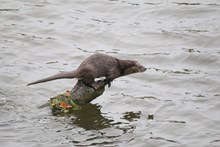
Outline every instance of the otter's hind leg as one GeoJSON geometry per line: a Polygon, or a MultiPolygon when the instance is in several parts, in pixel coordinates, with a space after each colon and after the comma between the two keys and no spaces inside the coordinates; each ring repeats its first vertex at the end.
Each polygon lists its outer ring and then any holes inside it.
{"type": "Polygon", "coordinates": [[[81,79],[84,84],[90,87],[94,88],[92,84],[93,82],[94,84],[94,80],[89,78],[85,79],[81,79]]]}

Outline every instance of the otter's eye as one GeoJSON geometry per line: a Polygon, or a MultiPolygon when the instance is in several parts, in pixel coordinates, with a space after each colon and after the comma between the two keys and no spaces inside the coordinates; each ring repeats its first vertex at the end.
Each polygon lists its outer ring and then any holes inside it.
{"type": "Polygon", "coordinates": [[[132,62],[134,63],[131,63],[131,66],[136,66],[136,63],[132,62]]]}

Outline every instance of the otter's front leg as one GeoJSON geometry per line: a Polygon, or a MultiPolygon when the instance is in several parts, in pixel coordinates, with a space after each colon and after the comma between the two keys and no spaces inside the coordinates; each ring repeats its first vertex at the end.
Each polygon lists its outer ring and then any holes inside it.
{"type": "Polygon", "coordinates": [[[108,84],[108,87],[111,87],[111,82],[118,77],[119,77],[117,73],[113,73],[115,74],[111,74],[110,76],[107,76],[105,80],[106,84],[108,84]]]}
{"type": "Polygon", "coordinates": [[[120,77],[120,72],[117,71],[119,70],[112,70],[114,71],[110,72],[109,76],[107,76],[105,80],[106,84],[108,84],[108,88],[109,87],[111,86],[111,82],[115,79],[119,77],[120,77]]]}
{"type": "Polygon", "coordinates": [[[112,80],[107,78],[105,80],[106,85],[107,83],[109,88],[111,87],[111,84],[112,80]]]}

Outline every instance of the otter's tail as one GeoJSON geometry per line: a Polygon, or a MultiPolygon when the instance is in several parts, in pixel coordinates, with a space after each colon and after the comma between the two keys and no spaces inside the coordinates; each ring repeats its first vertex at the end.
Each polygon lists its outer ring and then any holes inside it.
{"type": "Polygon", "coordinates": [[[27,86],[40,83],[46,82],[58,79],[69,78],[76,78],[76,71],[69,71],[67,72],[62,72],[47,78],[41,79],[34,82],[28,84],[27,86]]]}

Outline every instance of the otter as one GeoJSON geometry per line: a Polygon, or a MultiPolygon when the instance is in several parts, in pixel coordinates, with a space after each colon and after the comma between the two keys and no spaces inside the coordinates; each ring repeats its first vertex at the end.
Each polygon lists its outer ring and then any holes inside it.
{"type": "Polygon", "coordinates": [[[85,84],[94,88],[97,89],[97,87],[94,87],[93,83],[94,83],[96,78],[105,77],[105,80],[109,87],[110,87],[112,81],[117,78],[123,76],[131,74],[141,72],[143,72],[147,69],[136,61],[132,60],[122,60],[105,54],[97,53],[90,56],[83,61],[76,70],[64,72],[59,73],[50,77],[39,80],[36,81],[28,84],[28,86],[31,85],[46,82],[53,80],[67,78],[78,78],[78,79],[83,81],[85,84]]]}

